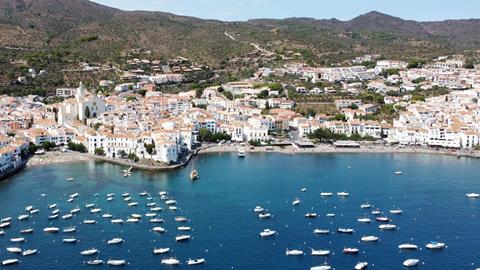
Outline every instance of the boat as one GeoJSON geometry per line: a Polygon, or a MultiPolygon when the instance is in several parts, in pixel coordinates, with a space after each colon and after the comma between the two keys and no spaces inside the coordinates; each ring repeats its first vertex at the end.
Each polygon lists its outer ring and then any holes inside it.
{"type": "Polygon", "coordinates": [[[0,236],[2,236],[6,233],[5,232],[0,230],[0,236]]]}
{"type": "Polygon", "coordinates": [[[85,203],[85,208],[90,209],[88,208],[92,208],[96,205],[93,203],[87,203],[86,205],[85,203]]]}
{"type": "Polygon", "coordinates": [[[161,260],[161,264],[170,265],[179,265],[180,263],[180,261],[174,258],[166,258],[161,260]]]}
{"type": "Polygon", "coordinates": [[[365,236],[361,238],[361,241],[364,242],[375,242],[379,240],[379,238],[375,236],[365,236]]]}
{"type": "Polygon", "coordinates": [[[243,158],[246,156],[244,148],[241,148],[241,147],[237,149],[237,153],[238,151],[237,155],[238,157],[243,158]]]}
{"type": "Polygon", "coordinates": [[[342,233],[346,233],[350,234],[354,232],[354,230],[350,228],[339,228],[338,227],[337,232],[342,233]]]}
{"type": "Polygon", "coordinates": [[[395,171],[394,174],[398,176],[398,175],[402,175],[404,173],[401,171],[395,171]]]}
{"type": "Polygon", "coordinates": [[[28,229],[24,229],[19,232],[22,234],[29,234],[34,232],[34,229],[32,228],[26,228],[28,229]]]}
{"type": "Polygon", "coordinates": [[[334,194],[331,192],[322,192],[321,191],[320,196],[329,197],[327,196],[331,196],[334,194]]]}
{"type": "Polygon", "coordinates": [[[315,213],[307,213],[306,215],[305,213],[305,218],[316,218],[317,216],[317,214],[315,213]]]}
{"type": "Polygon", "coordinates": [[[385,216],[378,216],[380,217],[376,217],[376,220],[380,222],[389,222],[390,220],[391,219],[385,216]]]}
{"type": "Polygon", "coordinates": [[[22,256],[28,256],[36,254],[38,250],[36,249],[30,249],[32,250],[28,249],[30,250],[26,250],[22,252],[22,256]]]}
{"type": "Polygon", "coordinates": [[[344,197],[348,197],[349,195],[349,193],[347,192],[337,192],[337,196],[344,197]]]}
{"type": "Polygon", "coordinates": [[[322,265],[310,267],[310,270],[330,270],[332,269],[331,266],[330,266],[326,264],[325,264],[323,265],[322,265]]]}
{"type": "Polygon", "coordinates": [[[427,248],[432,250],[441,249],[445,248],[446,244],[444,243],[432,241],[426,245],[426,249],[427,248]]]}
{"type": "Polygon", "coordinates": [[[346,247],[341,251],[345,254],[356,254],[360,251],[359,250],[358,248],[346,247]]]}
{"type": "Polygon", "coordinates": [[[362,204],[360,207],[363,209],[367,209],[372,207],[372,205],[368,204],[362,204]]]}
{"type": "Polygon", "coordinates": [[[65,180],[69,181],[73,181],[76,180],[72,177],[70,177],[65,180]]]}
{"type": "Polygon", "coordinates": [[[128,223],[138,223],[140,220],[136,218],[129,218],[125,221],[128,223]]]}
{"type": "Polygon", "coordinates": [[[70,203],[74,201],[74,199],[73,198],[68,198],[70,199],[66,199],[68,200],[66,201],[70,203]]]}
{"type": "Polygon", "coordinates": [[[175,217],[175,221],[180,222],[185,222],[189,220],[185,217],[178,216],[180,217],[175,217]]]}
{"type": "Polygon", "coordinates": [[[62,219],[69,219],[73,217],[73,214],[66,214],[62,216],[62,219]]]}
{"type": "Polygon", "coordinates": [[[111,220],[111,223],[114,224],[123,224],[124,222],[124,220],[122,219],[115,219],[111,220]]]}
{"type": "Polygon", "coordinates": [[[381,211],[377,209],[378,210],[374,210],[370,213],[373,215],[380,215],[381,213],[381,211]]]}
{"type": "Polygon", "coordinates": [[[113,193],[109,193],[105,196],[109,197],[113,197],[116,195],[113,193]]]}
{"type": "Polygon", "coordinates": [[[311,251],[310,255],[315,256],[326,256],[330,254],[330,250],[316,250],[312,248],[311,247],[311,251]]]}
{"type": "Polygon", "coordinates": [[[191,236],[189,235],[178,235],[180,236],[176,236],[175,239],[176,242],[187,241],[191,239],[191,236]]]}
{"type": "Polygon", "coordinates": [[[109,197],[108,196],[107,201],[112,201],[113,199],[113,197],[109,197]]]}
{"type": "Polygon", "coordinates": [[[61,241],[64,243],[69,243],[74,244],[72,243],[77,243],[78,240],[74,238],[65,238],[61,241]]]}
{"type": "Polygon", "coordinates": [[[329,217],[335,217],[335,214],[333,213],[327,213],[326,216],[329,217]]]}
{"type": "Polygon", "coordinates": [[[151,210],[149,211],[162,211],[162,208],[160,207],[154,207],[149,209],[151,210]]]}
{"type": "Polygon", "coordinates": [[[17,247],[8,247],[5,249],[9,252],[14,253],[21,253],[22,251],[22,249],[17,247]]]}
{"type": "Polygon", "coordinates": [[[60,209],[56,209],[52,211],[51,214],[54,215],[59,214],[60,213],[60,209]]]}
{"type": "Polygon", "coordinates": [[[260,237],[269,237],[274,236],[277,232],[275,230],[265,229],[263,231],[259,233],[260,237]]]}
{"type": "Polygon", "coordinates": [[[39,209],[34,209],[29,212],[31,214],[35,214],[39,213],[39,209]]]}
{"type": "Polygon", "coordinates": [[[10,227],[11,223],[9,222],[2,222],[4,223],[0,223],[0,229],[10,227]]]}
{"type": "Polygon", "coordinates": [[[165,191],[164,191],[160,191],[158,194],[161,196],[165,196],[169,193],[165,191]]]}
{"type": "Polygon", "coordinates": [[[45,227],[43,231],[47,233],[57,233],[59,232],[59,228],[55,227],[47,227],[46,229],[45,227]]]}
{"type": "Polygon", "coordinates": [[[107,264],[113,266],[121,266],[126,264],[126,260],[111,260],[111,259],[107,261],[107,264]]]}
{"type": "Polygon", "coordinates": [[[92,249],[85,250],[80,252],[81,255],[87,256],[94,255],[98,253],[98,250],[94,248],[90,248],[92,249]]]}
{"type": "Polygon", "coordinates": [[[314,232],[314,234],[329,234],[330,232],[330,230],[326,229],[315,229],[314,232]]]}
{"type": "Polygon", "coordinates": [[[4,218],[0,220],[0,223],[4,223],[11,222],[12,218],[10,217],[6,217],[8,218],[4,218]]]}
{"type": "Polygon", "coordinates": [[[304,255],[304,252],[301,250],[294,250],[296,249],[292,250],[286,249],[286,255],[289,256],[299,256],[304,255]]]}
{"type": "Polygon", "coordinates": [[[68,197],[73,198],[77,198],[79,195],[79,193],[75,193],[73,194],[72,194],[68,197]]]}
{"type": "Polygon", "coordinates": [[[264,210],[261,206],[257,206],[254,208],[254,212],[256,213],[260,213],[264,211],[264,210]]]}
{"type": "Polygon", "coordinates": [[[137,219],[141,219],[142,217],[142,215],[138,214],[131,214],[131,217],[137,219]]]}
{"type": "Polygon", "coordinates": [[[150,222],[153,223],[162,223],[165,221],[163,219],[157,218],[153,218],[155,219],[150,219],[150,222]]]}
{"type": "Polygon", "coordinates": [[[421,261],[417,259],[408,259],[403,262],[403,266],[408,267],[410,267],[418,265],[418,263],[421,261]]]}
{"type": "Polygon", "coordinates": [[[176,200],[171,199],[164,202],[166,203],[164,204],[169,205],[175,205],[177,203],[176,200]]]}
{"type": "Polygon", "coordinates": [[[198,265],[206,263],[206,259],[202,258],[198,258],[200,259],[191,259],[187,260],[187,265],[198,265]]]}
{"type": "Polygon", "coordinates": [[[148,207],[152,207],[156,206],[156,203],[154,202],[150,202],[152,203],[147,203],[146,206],[148,207]]]}
{"type": "Polygon", "coordinates": [[[80,208],[75,208],[71,210],[70,213],[73,214],[80,212],[80,208]]]}
{"type": "Polygon", "coordinates": [[[111,218],[114,216],[110,214],[104,214],[103,213],[102,218],[111,218]]]}
{"type": "Polygon", "coordinates": [[[193,229],[191,227],[185,226],[184,226],[177,227],[177,230],[180,231],[190,231],[193,229]]]}
{"type": "Polygon", "coordinates": [[[191,181],[194,181],[199,179],[199,174],[197,170],[195,168],[195,160],[194,158],[192,165],[192,169],[189,176],[191,181]]]}
{"type": "Polygon", "coordinates": [[[258,218],[263,219],[271,218],[272,216],[272,214],[268,213],[260,213],[258,216],[258,218]]]}
{"type": "Polygon", "coordinates": [[[132,207],[136,206],[139,204],[136,202],[132,202],[127,204],[129,205],[127,206],[132,207]]]}
{"type": "Polygon", "coordinates": [[[399,209],[395,209],[388,211],[392,214],[396,214],[396,215],[404,213],[403,212],[403,211],[399,209]]]}
{"type": "Polygon", "coordinates": [[[479,198],[480,196],[480,194],[476,193],[470,193],[466,194],[466,197],[469,198],[479,198]]]}
{"type": "Polygon", "coordinates": [[[21,215],[19,216],[18,217],[18,221],[28,220],[27,219],[29,218],[29,215],[21,215]]]}
{"type": "Polygon", "coordinates": [[[18,243],[25,242],[25,238],[13,238],[9,240],[11,241],[10,242],[14,243],[18,243]]]}
{"type": "Polygon", "coordinates": [[[8,260],[3,260],[1,264],[3,265],[1,266],[5,266],[19,263],[20,261],[17,259],[6,259],[8,260]]]}
{"type": "Polygon", "coordinates": [[[146,212],[145,217],[154,217],[158,215],[155,213],[147,213],[146,212]]]}
{"type": "Polygon", "coordinates": [[[63,233],[72,233],[76,231],[76,227],[72,226],[73,227],[67,227],[63,229],[63,233]]]}
{"type": "Polygon", "coordinates": [[[170,250],[170,248],[157,248],[159,249],[155,249],[153,250],[153,254],[157,255],[162,254],[168,253],[170,250]]]}
{"type": "Polygon", "coordinates": [[[49,207],[47,208],[52,209],[57,207],[57,204],[51,204],[47,206],[49,207]]]}
{"type": "Polygon", "coordinates": [[[370,223],[371,221],[371,219],[369,218],[363,217],[365,218],[359,218],[356,220],[360,223],[370,223]]]}
{"type": "Polygon", "coordinates": [[[122,194],[122,197],[129,197],[130,195],[130,193],[126,192],[122,194]]]}
{"type": "Polygon", "coordinates": [[[366,262],[359,262],[355,265],[354,269],[357,270],[362,270],[367,268],[368,267],[368,263],[366,262]]]}
{"type": "Polygon", "coordinates": [[[169,206],[169,208],[168,209],[172,211],[174,211],[178,210],[178,207],[174,206],[169,206]]]}
{"type": "Polygon", "coordinates": [[[90,260],[85,263],[88,265],[101,265],[105,262],[102,260],[97,259],[95,260],[90,260]]]}
{"type": "Polygon", "coordinates": [[[379,224],[379,229],[384,230],[394,230],[396,229],[396,225],[392,224],[381,224],[380,226],[379,224]]]}
{"type": "Polygon", "coordinates": [[[97,222],[94,220],[85,220],[84,219],[83,224],[94,224],[97,222]]]}
{"type": "Polygon", "coordinates": [[[93,208],[95,209],[91,209],[90,212],[92,213],[96,213],[101,212],[101,209],[99,208],[93,208]]]}
{"type": "Polygon", "coordinates": [[[154,232],[161,233],[165,233],[166,231],[166,229],[162,227],[155,227],[151,230],[154,232]]]}
{"type": "Polygon", "coordinates": [[[107,241],[107,244],[112,245],[119,244],[123,242],[124,240],[120,238],[114,238],[112,239],[107,241]]]}
{"type": "Polygon", "coordinates": [[[297,198],[293,200],[292,204],[293,206],[300,205],[301,204],[301,200],[297,198]]]}
{"type": "Polygon", "coordinates": [[[30,205],[31,206],[26,206],[25,208],[25,212],[29,212],[34,209],[34,206],[30,205]]]}
{"type": "Polygon", "coordinates": [[[301,188],[300,191],[302,192],[306,192],[307,190],[307,188],[301,188]]]}
{"type": "Polygon", "coordinates": [[[414,250],[418,249],[418,246],[413,244],[402,244],[397,247],[400,249],[410,250],[414,250]]]}

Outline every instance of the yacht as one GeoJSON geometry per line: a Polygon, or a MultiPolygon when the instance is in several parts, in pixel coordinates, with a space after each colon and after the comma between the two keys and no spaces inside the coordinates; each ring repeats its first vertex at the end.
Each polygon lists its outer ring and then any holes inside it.
{"type": "Polygon", "coordinates": [[[371,221],[371,219],[369,218],[363,217],[365,218],[358,218],[357,221],[361,223],[370,223],[371,221]]]}
{"type": "Polygon", "coordinates": [[[94,255],[98,253],[98,250],[94,248],[90,248],[92,249],[85,250],[80,252],[81,255],[87,256],[94,255]]]}
{"type": "Polygon", "coordinates": [[[166,231],[166,229],[162,227],[155,227],[151,230],[154,232],[161,233],[165,233],[166,231]]]}
{"type": "Polygon", "coordinates": [[[8,259],[1,262],[2,266],[5,266],[19,263],[20,261],[17,259],[8,259]]]}
{"type": "Polygon", "coordinates": [[[392,224],[381,224],[380,226],[379,224],[379,229],[384,230],[394,230],[396,229],[396,225],[392,224]]]}
{"type": "Polygon", "coordinates": [[[77,239],[73,238],[65,238],[61,241],[64,243],[68,243],[72,244],[77,243],[77,239]]]}
{"type": "Polygon", "coordinates": [[[447,245],[444,243],[438,242],[432,241],[426,245],[426,248],[433,250],[436,249],[442,249],[447,245]]]}
{"type": "Polygon", "coordinates": [[[202,258],[198,258],[200,259],[191,259],[187,260],[187,265],[198,265],[206,263],[206,259],[202,258]]]}
{"type": "Polygon", "coordinates": [[[22,252],[22,256],[29,256],[37,253],[38,250],[36,249],[32,249],[30,250],[26,250],[22,252]]]}
{"type": "Polygon", "coordinates": [[[245,151],[243,148],[238,148],[238,155],[237,153],[238,157],[243,158],[246,156],[245,151]]]}
{"type": "Polygon", "coordinates": [[[338,228],[337,232],[342,233],[348,233],[350,234],[354,232],[354,230],[350,228],[338,228]]]}
{"type": "Polygon", "coordinates": [[[346,254],[356,254],[360,251],[359,250],[358,248],[346,247],[345,247],[342,252],[346,254]]]}
{"type": "Polygon", "coordinates": [[[379,238],[375,236],[365,236],[361,238],[361,241],[366,242],[375,242],[379,240],[379,238]]]}
{"type": "Polygon", "coordinates": [[[349,193],[345,192],[337,192],[337,196],[344,197],[348,197],[349,195],[349,193]]]}
{"type": "Polygon", "coordinates": [[[11,241],[10,242],[14,243],[18,243],[25,242],[25,238],[13,238],[9,240],[11,241]]]}
{"type": "Polygon", "coordinates": [[[187,241],[191,239],[191,236],[189,235],[178,235],[180,236],[176,236],[175,239],[176,242],[187,241]]]}
{"type": "Polygon", "coordinates": [[[179,231],[190,231],[193,229],[191,227],[185,226],[181,226],[176,229],[179,231]]]}
{"type": "Polygon", "coordinates": [[[368,263],[366,262],[359,262],[355,265],[354,269],[357,270],[362,270],[367,268],[368,267],[368,263]]]}
{"type": "Polygon", "coordinates": [[[28,229],[24,229],[19,232],[22,234],[29,234],[34,232],[34,229],[32,228],[26,228],[28,229]]]}
{"type": "Polygon", "coordinates": [[[27,220],[29,217],[29,215],[21,215],[19,216],[18,217],[19,222],[20,221],[27,220]]]}
{"type": "Polygon", "coordinates": [[[258,216],[258,218],[263,219],[271,218],[272,216],[272,214],[268,213],[260,213],[258,216]]]}
{"type": "Polygon", "coordinates": [[[396,215],[404,213],[403,212],[403,211],[399,209],[395,209],[388,211],[392,214],[396,214],[396,215]]]}
{"type": "Polygon", "coordinates": [[[21,253],[22,251],[22,249],[17,247],[8,247],[5,249],[9,252],[14,253],[21,253]]]}
{"type": "Polygon", "coordinates": [[[179,265],[180,263],[180,261],[174,258],[164,258],[166,259],[162,259],[161,264],[170,265],[179,265]]]}
{"type": "Polygon", "coordinates": [[[329,234],[330,232],[330,230],[324,229],[315,229],[314,232],[314,234],[329,234]]]}
{"type": "Polygon", "coordinates": [[[74,226],[70,227],[67,227],[63,229],[63,233],[72,233],[76,231],[76,227],[72,227],[74,226]]]}
{"type": "Polygon", "coordinates": [[[114,224],[123,224],[124,222],[124,220],[122,219],[115,219],[111,220],[111,223],[114,224]]]}
{"type": "Polygon", "coordinates": [[[126,264],[126,260],[111,260],[111,259],[107,261],[107,264],[113,266],[121,266],[126,264]]]}
{"type": "Polygon", "coordinates": [[[153,251],[153,255],[154,253],[155,255],[168,253],[170,250],[170,248],[157,248],[159,249],[154,249],[153,251]]]}
{"type": "Polygon", "coordinates": [[[257,206],[254,208],[254,212],[256,213],[260,213],[264,211],[264,210],[261,206],[257,206]]]}
{"type": "Polygon", "coordinates": [[[57,233],[59,232],[59,228],[55,227],[47,227],[46,229],[45,227],[43,231],[47,233],[57,233]]]}
{"type": "Polygon", "coordinates": [[[316,218],[317,216],[317,214],[315,213],[309,213],[305,214],[305,217],[308,218],[316,218]]]}
{"type": "Polygon", "coordinates": [[[480,196],[480,194],[476,193],[470,193],[466,194],[466,197],[469,198],[479,198],[480,196]]]}
{"type": "Polygon", "coordinates": [[[397,247],[400,249],[410,250],[414,250],[418,249],[418,246],[413,244],[402,244],[397,247]]]}
{"type": "Polygon", "coordinates": [[[113,245],[122,243],[124,240],[120,238],[114,238],[112,239],[107,241],[108,246],[109,245],[113,245]]]}
{"type": "Polygon", "coordinates": [[[330,254],[330,251],[328,250],[314,250],[312,247],[310,255],[311,254],[313,256],[326,256],[330,254]]]}
{"type": "Polygon", "coordinates": [[[403,262],[403,266],[408,267],[410,267],[418,265],[419,262],[421,262],[417,259],[408,259],[403,262]]]}
{"type": "Polygon", "coordinates": [[[294,200],[292,203],[293,206],[299,205],[301,202],[301,200],[297,198],[295,199],[294,200]]]}
{"type": "Polygon", "coordinates": [[[276,233],[276,231],[268,229],[264,229],[263,231],[259,233],[260,237],[270,237],[275,235],[276,233]]]}
{"type": "Polygon", "coordinates": [[[88,265],[101,265],[105,262],[102,260],[97,259],[95,260],[90,260],[85,263],[88,265]]]}
{"type": "Polygon", "coordinates": [[[86,224],[94,224],[97,222],[94,220],[84,220],[83,223],[86,224]]]}
{"type": "Polygon", "coordinates": [[[329,197],[327,196],[331,196],[334,194],[331,192],[321,192],[320,195],[322,196],[329,197]]]}
{"type": "Polygon", "coordinates": [[[301,250],[292,250],[286,249],[286,255],[289,256],[299,256],[304,255],[304,252],[301,250]]]}

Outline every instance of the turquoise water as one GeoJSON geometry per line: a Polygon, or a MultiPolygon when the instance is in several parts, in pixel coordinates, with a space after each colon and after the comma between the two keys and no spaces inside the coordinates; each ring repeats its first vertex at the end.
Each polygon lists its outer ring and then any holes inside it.
{"type": "Polygon", "coordinates": [[[292,155],[270,154],[249,154],[245,159],[240,159],[234,154],[210,154],[196,157],[201,179],[193,184],[188,179],[189,169],[162,173],[134,172],[130,178],[122,178],[121,166],[92,162],[29,168],[7,181],[0,182],[0,218],[10,216],[14,218],[11,226],[0,239],[0,259],[20,258],[21,264],[8,268],[31,269],[86,269],[95,267],[85,265],[84,261],[91,259],[80,255],[80,251],[93,247],[100,250],[98,259],[126,259],[129,264],[124,268],[135,269],[171,269],[160,264],[161,258],[174,256],[183,262],[178,268],[219,269],[305,269],[324,263],[325,258],[309,256],[310,248],[331,250],[333,254],[328,257],[328,263],[337,269],[352,269],[358,261],[368,261],[370,269],[402,269],[401,263],[407,258],[419,258],[422,262],[418,269],[473,269],[480,266],[480,236],[477,232],[480,222],[480,200],[466,199],[465,193],[480,192],[480,182],[478,176],[479,160],[429,155],[346,154],[292,155]],[[165,209],[158,215],[166,221],[162,224],[151,224],[145,217],[140,223],[115,225],[100,216],[106,212],[124,220],[133,213],[146,214],[146,198],[137,195],[146,190],[161,207],[166,208],[158,195],[163,190],[177,200],[180,210],[175,213],[165,209]],[[369,216],[370,210],[361,209],[360,205],[367,202],[387,213],[389,209],[399,208],[404,211],[402,215],[390,216],[398,227],[396,231],[380,231],[376,220],[369,224],[358,224],[357,217],[369,216]],[[62,228],[71,225],[77,225],[75,237],[81,241],[74,245],[62,243],[63,234],[44,234],[43,228],[51,226],[62,228]],[[193,228],[191,242],[175,243],[176,227],[183,225],[174,221],[174,217],[179,215],[187,216],[190,220],[187,224],[193,228]],[[56,202],[64,214],[78,205],[83,210],[71,220],[46,220],[51,211],[46,206],[56,202]],[[353,235],[332,234],[323,236],[313,235],[314,228],[325,228],[334,231],[339,227],[355,228],[353,235]],[[40,253],[29,257],[8,253],[5,247],[38,248],[40,253]],[[41,211],[26,221],[16,221],[27,205],[34,205],[41,211]],[[275,216],[271,220],[259,220],[253,212],[255,205],[261,205],[275,216]],[[8,239],[20,236],[20,230],[28,227],[36,229],[33,234],[23,236],[28,240],[21,244],[11,244],[8,239]],[[336,192],[345,190],[351,194],[348,198],[321,198],[320,191],[336,192]],[[423,248],[431,240],[445,242],[448,248],[434,252],[423,248]],[[416,243],[422,250],[401,252],[396,246],[403,243],[416,243]],[[268,239],[260,239],[258,233],[266,228],[277,230],[278,236],[268,239]],[[187,266],[185,262],[188,258],[206,258],[208,263],[202,266],[187,266]],[[131,193],[134,201],[140,204],[136,207],[128,207],[120,196],[125,192],[131,193]],[[285,257],[285,248],[303,250],[307,255],[300,257],[285,257]],[[99,215],[92,214],[83,206],[91,201],[103,210],[99,215]],[[341,254],[345,245],[360,248],[360,253],[356,256],[341,254]],[[173,249],[169,255],[152,255],[153,247],[168,247],[173,249]],[[379,243],[359,243],[363,235],[374,235],[380,238],[379,243]],[[119,236],[126,241],[118,246],[110,246],[104,241],[119,236]],[[155,226],[162,226],[168,230],[162,235],[149,232],[155,226]],[[78,199],[71,203],[65,202],[69,195],[76,192],[80,193],[78,199]],[[303,218],[306,212],[316,212],[320,215],[315,219],[303,218]],[[96,219],[97,225],[81,225],[84,219],[96,219]],[[302,200],[302,205],[292,207],[291,202],[296,196],[302,200]],[[106,193],[116,193],[115,199],[111,203],[106,200],[106,193]],[[336,213],[336,218],[326,218],[326,213],[336,213]],[[394,176],[396,170],[404,171],[402,176],[394,176]],[[75,177],[75,181],[67,182],[66,177],[75,177]]]}

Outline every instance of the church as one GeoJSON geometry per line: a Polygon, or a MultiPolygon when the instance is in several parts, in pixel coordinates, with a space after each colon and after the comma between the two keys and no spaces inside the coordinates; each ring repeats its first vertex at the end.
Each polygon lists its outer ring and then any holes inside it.
{"type": "Polygon", "coordinates": [[[58,111],[57,118],[59,124],[64,124],[68,122],[75,121],[84,121],[85,119],[98,117],[97,115],[104,113],[106,109],[105,101],[95,94],[88,93],[82,82],[76,90],[75,97],[66,100],[59,106],[58,111]]]}

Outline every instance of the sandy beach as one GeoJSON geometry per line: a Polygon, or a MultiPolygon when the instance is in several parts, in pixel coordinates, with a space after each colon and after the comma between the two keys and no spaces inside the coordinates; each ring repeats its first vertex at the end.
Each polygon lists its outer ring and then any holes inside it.
{"type": "Polygon", "coordinates": [[[47,152],[43,155],[36,155],[30,158],[27,164],[28,167],[35,166],[40,166],[54,164],[70,163],[79,162],[85,162],[91,159],[86,156],[76,152],[66,152],[54,151],[52,152],[47,152]]]}

